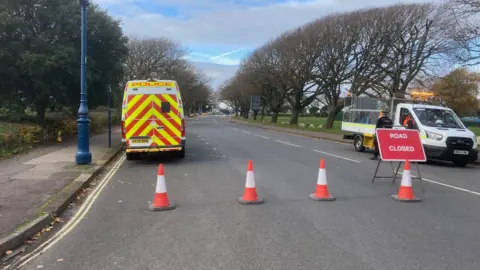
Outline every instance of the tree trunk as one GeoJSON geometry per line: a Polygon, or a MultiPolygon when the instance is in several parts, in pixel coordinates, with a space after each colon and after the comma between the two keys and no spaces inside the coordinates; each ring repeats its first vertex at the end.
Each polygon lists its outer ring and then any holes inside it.
{"type": "Polygon", "coordinates": [[[36,120],[37,124],[41,126],[42,128],[43,129],[45,125],[45,115],[47,104],[47,102],[39,101],[37,101],[36,105],[35,103],[36,116],[36,120]]]}
{"type": "Polygon", "coordinates": [[[265,110],[266,109],[262,108],[260,118],[261,116],[260,121],[263,122],[264,120],[265,110]]]}
{"type": "Polygon", "coordinates": [[[327,118],[326,127],[326,128],[330,129],[334,126],[333,125],[335,119],[336,113],[335,115],[335,110],[333,109],[329,109],[327,118]]]}
{"type": "Polygon", "coordinates": [[[335,119],[336,115],[340,112],[343,107],[344,106],[340,105],[336,104],[338,105],[333,105],[328,108],[328,113],[326,125],[326,128],[330,128],[329,129],[333,128],[333,126],[335,119]]]}
{"type": "Polygon", "coordinates": [[[294,125],[296,125],[298,122],[298,118],[301,111],[301,108],[295,107],[294,107],[292,111],[292,114],[290,119],[289,124],[294,125]]]}
{"type": "Polygon", "coordinates": [[[274,111],[272,115],[271,121],[269,122],[273,123],[277,123],[278,117],[278,113],[279,115],[278,111],[274,111]]]}
{"type": "Polygon", "coordinates": [[[289,123],[291,125],[296,125],[298,122],[298,117],[302,110],[301,105],[301,95],[298,94],[298,92],[295,96],[295,102],[294,104],[290,104],[292,108],[292,114],[289,123]]]}
{"type": "Polygon", "coordinates": [[[245,109],[242,109],[243,113],[243,117],[246,119],[250,118],[249,117],[249,112],[248,114],[249,111],[245,109]]]}
{"type": "Polygon", "coordinates": [[[258,111],[254,110],[256,111],[253,111],[253,120],[256,121],[257,119],[257,117],[258,111]]]}

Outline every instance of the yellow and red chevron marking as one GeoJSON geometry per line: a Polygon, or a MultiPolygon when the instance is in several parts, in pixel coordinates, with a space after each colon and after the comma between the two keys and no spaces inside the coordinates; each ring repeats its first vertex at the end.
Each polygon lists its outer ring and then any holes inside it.
{"type": "Polygon", "coordinates": [[[128,99],[125,124],[126,128],[126,138],[141,136],[147,136],[152,138],[152,147],[161,146],[180,145],[181,141],[181,120],[178,109],[177,99],[175,95],[163,94],[152,95],[140,94],[135,95],[130,95],[128,99]],[[170,113],[162,113],[161,106],[162,102],[170,102],[170,113]],[[163,126],[163,129],[157,129],[156,126],[163,126]]]}

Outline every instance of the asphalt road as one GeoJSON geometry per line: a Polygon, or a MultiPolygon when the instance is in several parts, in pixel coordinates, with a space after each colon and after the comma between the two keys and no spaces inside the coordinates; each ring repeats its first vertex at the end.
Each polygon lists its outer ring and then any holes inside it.
{"type": "MultiPolygon", "coordinates": [[[[480,269],[480,182],[478,167],[457,168],[443,164],[419,166],[423,176],[431,182],[423,181],[424,193],[418,181],[414,181],[414,194],[423,199],[421,203],[402,203],[392,200],[390,195],[397,192],[399,181],[393,185],[390,180],[378,180],[372,184],[371,179],[376,163],[368,159],[370,154],[354,152],[353,146],[278,133],[229,122],[221,118],[201,117],[187,122],[187,156],[185,160],[151,159],[123,162],[83,219],[59,241],[20,269],[24,269],[196,269],[402,269],[480,269]],[[164,162],[168,193],[178,209],[162,212],[148,212],[148,202],[152,200],[158,162],[164,162]],[[267,202],[261,205],[240,205],[236,200],[243,192],[248,159],[253,159],[258,194],[267,202]],[[314,191],[320,158],[325,158],[329,188],[332,195],[338,199],[334,202],[315,202],[307,196],[314,191]]],[[[391,173],[386,163],[381,170],[385,173],[391,173]]]]}

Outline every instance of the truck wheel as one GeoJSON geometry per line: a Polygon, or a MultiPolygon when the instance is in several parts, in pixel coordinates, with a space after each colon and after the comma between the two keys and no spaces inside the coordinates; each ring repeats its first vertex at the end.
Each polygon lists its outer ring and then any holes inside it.
{"type": "Polygon", "coordinates": [[[455,165],[461,167],[465,167],[469,162],[466,160],[454,160],[456,161],[452,161],[455,165]]]}
{"type": "Polygon", "coordinates": [[[182,150],[178,152],[178,157],[180,158],[184,158],[186,154],[186,151],[184,147],[182,150]]]}
{"type": "Polygon", "coordinates": [[[363,145],[363,137],[361,136],[356,136],[354,140],[354,146],[356,151],[359,152],[363,152],[365,151],[365,147],[363,145]]]}

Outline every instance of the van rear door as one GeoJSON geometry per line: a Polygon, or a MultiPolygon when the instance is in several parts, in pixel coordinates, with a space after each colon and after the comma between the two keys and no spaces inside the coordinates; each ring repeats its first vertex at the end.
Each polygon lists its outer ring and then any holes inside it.
{"type": "Polygon", "coordinates": [[[152,95],[153,103],[152,101],[153,111],[153,120],[155,123],[153,134],[153,141],[156,145],[152,146],[181,146],[181,128],[182,130],[178,100],[176,94],[163,94],[158,94],[152,95]]]}
{"type": "Polygon", "coordinates": [[[127,89],[127,100],[125,116],[125,125],[126,139],[130,147],[137,148],[164,147],[176,147],[181,146],[182,123],[176,91],[168,83],[162,82],[132,82],[127,89]]]}
{"type": "Polygon", "coordinates": [[[125,114],[125,125],[126,139],[131,147],[149,147],[152,143],[152,137],[153,133],[151,120],[152,116],[152,111],[153,109],[151,95],[147,93],[128,93],[127,100],[127,108],[125,114]]]}

